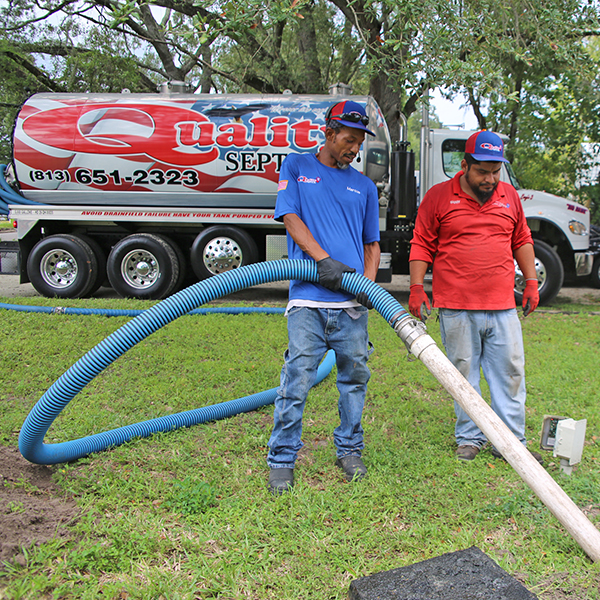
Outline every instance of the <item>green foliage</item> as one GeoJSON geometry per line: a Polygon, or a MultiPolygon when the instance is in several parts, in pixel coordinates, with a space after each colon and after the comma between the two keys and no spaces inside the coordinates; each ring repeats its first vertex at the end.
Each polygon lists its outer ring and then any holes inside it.
{"type": "Polygon", "coordinates": [[[217,489],[204,481],[197,481],[187,476],[183,481],[174,483],[174,490],[169,498],[165,503],[165,507],[173,510],[187,516],[191,516],[204,513],[211,507],[216,506],[217,489]]]}
{"type": "Polygon", "coordinates": [[[12,135],[17,114],[22,104],[27,98],[31,91],[37,89],[37,83],[33,77],[15,64],[8,53],[10,47],[0,39],[0,71],[3,75],[0,80],[0,163],[7,164],[12,158],[12,135]]]}

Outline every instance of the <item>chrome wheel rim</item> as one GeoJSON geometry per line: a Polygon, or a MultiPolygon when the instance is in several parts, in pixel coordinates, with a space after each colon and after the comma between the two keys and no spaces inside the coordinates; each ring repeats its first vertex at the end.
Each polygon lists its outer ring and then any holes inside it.
{"type": "Polygon", "coordinates": [[[243,261],[243,254],[239,245],[235,240],[227,237],[219,237],[211,240],[204,246],[203,259],[204,265],[209,272],[214,275],[235,269],[242,265],[243,261]]]}
{"type": "Polygon", "coordinates": [[[121,276],[126,283],[133,288],[138,289],[147,289],[157,281],[160,275],[160,266],[158,261],[154,255],[147,250],[137,249],[128,253],[123,259],[121,263],[121,276]]]}
{"type": "Polygon", "coordinates": [[[76,281],[78,273],[78,267],[77,262],[73,255],[66,251],[61,249],[54,249],[46,253],[40,262],[40,271],[43,279],[49,286],[59,289],[64,289],[69,287],[76,281]]]}

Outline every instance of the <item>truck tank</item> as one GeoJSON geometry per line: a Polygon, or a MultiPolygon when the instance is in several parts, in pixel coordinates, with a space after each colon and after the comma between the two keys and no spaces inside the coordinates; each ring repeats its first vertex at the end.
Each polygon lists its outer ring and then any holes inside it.
{"type": "MultiPolygon", "coordinates": [[[[317,152],[324,141],[324,115],[331,104],[342,99],[326,95],[271,95],[126,94],[97,95],[65,94],[38,94],[29,98],[18,115],[14,135],[14,166],[21,194],[29,200],[44,204],[205,208],[274,208],[278,178],[282,160],[290,153],[317,152]]],[[[388,178],[389,133],[380,109],[371,97],[351,96],[366,107],[376,137],[367,136],[360,155],[353,166],[378,183],[388,178]]]]}

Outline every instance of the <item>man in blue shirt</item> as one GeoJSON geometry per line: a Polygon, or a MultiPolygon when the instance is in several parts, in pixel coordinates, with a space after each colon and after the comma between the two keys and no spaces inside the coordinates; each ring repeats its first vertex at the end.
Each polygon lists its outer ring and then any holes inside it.
{"type": "Polygon", "coordinates": [[[277,496],[293,487],[295,462],[301,446],[302,416],[308,392],[314,383],[319,363],[329,348],[336,352],[340,423],[334,432],[337,461],[347,481],[364,478],[367,470],[361,458],[364,445],[361,421],[369,375],[367,360],[373,346],[369,343],[367,327],[369,302],[364,293],[356,297],[340,289],[343,272],[359,272],[374,281],[380,264],[378,191],[373,182],[350,166],[358,154],[366,134],[375,135],[367,128],[368,120],[364,107],[354,101],[343,101],[331,106],[326,117],[326,141],[318,154],[291,154],[282,163],[274,218],[283,222],[287,230],[289,259],[315,260],[320,284],[291,280],[287,312],[289,341],[275,405],[273,431],[268,444],[269,490],[277,496]]]}

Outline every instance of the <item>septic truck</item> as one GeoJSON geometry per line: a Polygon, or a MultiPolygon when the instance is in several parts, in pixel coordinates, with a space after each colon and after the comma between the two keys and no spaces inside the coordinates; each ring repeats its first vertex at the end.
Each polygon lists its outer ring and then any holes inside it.
{"type": "MultiPolygon", "coordinates": [[[[6,272],[13,252],[12,270],[44,296],[67,298],[87,297],[105,284],[124,297],[163,299],[184,285],[258,261],[286,258],[285,230],[273,217],[281,163],[289,153],[317,152],[324,141],[325,115],[330,105],[349,96],[333,95],[222,95],[181,93],[177,86],[166,86],[163,94],[35,94],[26,101],[17,116],[13,138],[13,159],[0,178],[0,205],[16,225],[18,248],[3,248],[0,270],[6,272]]],[[[367,95],[350,97],[365,106],[375,137],[367,136],[353,166],[376,183],[379,193],[382,258],[377,281],[389,282],[393,273],[407,273],[410,242],[419,200],[430,186],[455,175],[470,132],[423,128],[420,173],[415,173],[414,155],[401,129],[401,141],[393,145],[385,119],[375,100],[367,95]]],[[[520,189],[508,164],[503,168],[502,179],[517,186],[534,239],[541,302],[547,302],[557,295],[566,275],[589,276],[594,255],[588,250],[590,217],[587,207],[541,192],[520,189]]],[[[517,299],[525,284],[516,267],[515,292],[517,299]]]]}

